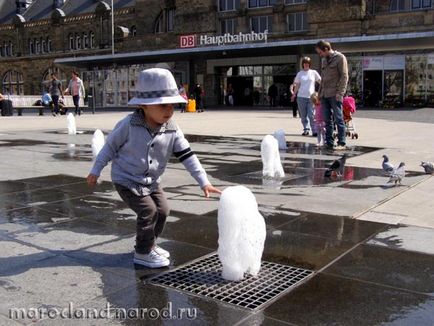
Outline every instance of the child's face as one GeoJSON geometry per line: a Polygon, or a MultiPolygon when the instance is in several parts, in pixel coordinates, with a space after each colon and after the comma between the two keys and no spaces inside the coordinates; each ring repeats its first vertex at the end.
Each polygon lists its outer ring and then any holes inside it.
{"type": "Polygon", "coordinates": [[[147,122],[152,126],[162,125],[162,124],[167,122],[172,116],[174,112],[173,104],[159,104],[155,105],[150,105],[142,106],[143,111],[144,109],[146,123],[147,122]]]}

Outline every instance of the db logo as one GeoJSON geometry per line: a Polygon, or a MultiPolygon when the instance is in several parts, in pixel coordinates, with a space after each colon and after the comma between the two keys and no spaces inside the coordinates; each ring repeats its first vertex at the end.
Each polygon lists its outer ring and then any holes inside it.
{"type": "Polygon", "coordinates": [[[183,35],[185,36],[180,36],[180,47],[183,48],[191,48],[196,46],[196,35],[183,35]]]}

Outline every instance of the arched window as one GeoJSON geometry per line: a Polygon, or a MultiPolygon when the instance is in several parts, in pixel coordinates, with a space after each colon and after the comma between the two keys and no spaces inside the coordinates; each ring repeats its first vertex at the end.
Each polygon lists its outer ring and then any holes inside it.
{"type": "Polygon", "coordinates": [[[3,46],[5,50],[5,56],[10,56],[10,49],[8,43],[4,42],[3,46]]]}
{"type": "Polygon", "coordinates": [[[24,93],[24,83],[22,74],[17,71],[13,70],[8,70],[3,76],[2,87],[2,91],[4,94],[17,95],[23,95],[24,93]]]}
{"type": "Polygon", "coordinates": [[[82,40],[79,34],[75,34],[76,44],[76,49],[79,50],[82,48],[82,40]]]}
{"type": "Polygon", "coordinates": [[[41,45],[39,40],[35,39],[35,43],[36,53],[39,54],[41,53],[41,45]]]}
{"type": "Polygon", "coordinates": [[[170,32],[174,30],[174,25],[175,13],[175,9],[170,9],[166,11],[166,31],[170,32]]]}
{"type": "Polygon", "coordinates": [[[175,8],[171,8],[169,9],[165,9],[160,13],[155,22],[154,27],[154,33],[159,33],[170,32],[174,30],[176,9],[175,8]]]}
{"type": "Polygon", "coordinates": [[[58,80],[61,81],[63,89],[66,88],[67,84],[68,80],[67,82],[66,76],[63,71],[56,67],[50,67],[45,71],[43,75],[41,84],[42,86],[41,92],[45,91],[49,91],[48,90],[51,84],[51,73],[55,73],[58,80]]]}
{"type": "Polygon", "coordinates": [[[164,18],[163,12],[161,12],[156,21],[154,27],[154,33],[161,33],[163,32],[164,20],[163,22],[164,18]]]}
{"type": "Polygon", "coordinates": [[[83,48],[87,49],[88,47],[89,49],[89,42],[88,35],[87,33],[83,33],[82,35],[83,43],[83,48]]]}
{"type": "Polygon", "coordinates": [[[69,48],[70,50],[74,50],[75,48],[75,42],[73,34],[71,33],[68,38],[69,38],[69,48]]]}
{"type": "Polygon", "coordinates": [[[29,52],[30,54],[34,54],[35,52],[35,46],[32,40],[33,39],[29,39],[29,52]]]}
{"type": "Polygon", "coordinates": [[[48,36],[47,39],[47,48],[48,52],[52,52],[52,42],[50,38],[48,36]]]}
{"type": "Polygon", "coordinates": [[[13,45],[12,41],[9,41],[9,44],[10,56],[13,56],[14,51],[13,50],[13,45]]]}
{"type": "Polygon", "coordinates": [[[0,56],[4,56],[3,52],[4,50],[2,45],[0,43],[0,56]]]}
{"type": "Polygon", "coordinates": [[[94,32],[91,31],[90,34],[90,48],[94,48],[95,44],[95,36],[94,32]]]}
{"type": "Polygon", "coordinates": [[[41,44],[41,51],[42,53],[46,53],[47,51],[47,47],[45,39],[42,38],[42,36],[40,40],[41,44]]]}
{"type": "Polygon", "coordinates": [[[132,25],[134,26],[131,26],[130,31],[130,35],[133,37],[137,35],[137,30],[136,26],[132,25]]]}

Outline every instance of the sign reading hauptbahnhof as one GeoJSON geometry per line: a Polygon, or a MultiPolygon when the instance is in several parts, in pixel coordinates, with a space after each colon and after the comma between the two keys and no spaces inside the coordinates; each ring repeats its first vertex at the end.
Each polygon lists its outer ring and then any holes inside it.
{"type": "Polygon", "coordinates": [[[247,33],[231,34],[227,33],[223,35],[218,36],[200,35],[184,35],[180,36],[180,48],[190,48],[204,46],[236,44],[239,43],[262,42],[267,42],[268,30],[264,30],[266,31],[258,33],[253,32],[247,33]]]}

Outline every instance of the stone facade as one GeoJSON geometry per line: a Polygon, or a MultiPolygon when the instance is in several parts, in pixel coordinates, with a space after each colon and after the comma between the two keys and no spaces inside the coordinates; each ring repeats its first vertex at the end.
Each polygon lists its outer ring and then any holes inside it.
{"type": "MultiPolygon", "coordinates": [[[[247,33],[251,31],[251,18],[257,16],[271,16],[273,31],[269,36],[269,42],[288,40],[315,39],[430,31],[434,30],[434,3],[430,9],[399,12],[391,12],[391,1],[379,0],[309,0],[304,3],[290,4],[291,0],[276,0],[276,4],[266,7],[248,8],[248,0],[239,0],[239,9],[227,11],[219,11],[219,0],[136,0],[135,5],[115,10],[115,53],[121,53],[165,49],[175,49],[179,47],[179,36],[183,34],[200,34],[219,35],[221,31],[220,22],[225,19],[235,19],[237,32],[247,33]],[[308,22],[306,30],[288,31],[287,14],[305,12],[305,18],[308,22]],[[167,30],[171,13],[174,18],[173,30],[167,30]],[[155,32],[158,20],[160,24],[158,33],[155,32]]],[[[54,9],[50,18],[26,22],[21,16],[17,15],[11,24],[0,25],[0,75],[3,81],[2,91],[7,92],[9,87],[5,83],[5,77],[8,71],[15,71],[22,76],[23,94],[37,94],[41,92],[46,74],[51,71],[58,71],[61,79],[66,82],[73,67],[54,66],[54,59],[61,58],[98,55],[111,53],[111,8],[101,0],[94,11],[73,16],[65,16],[61,9],[54,9]]],[[[205,87],[213,87],[218,81],[214,75],[206,73],[206,57],[189,63],[190,84],[195,82],[196,75],[203,75],[205,87]]]]}

